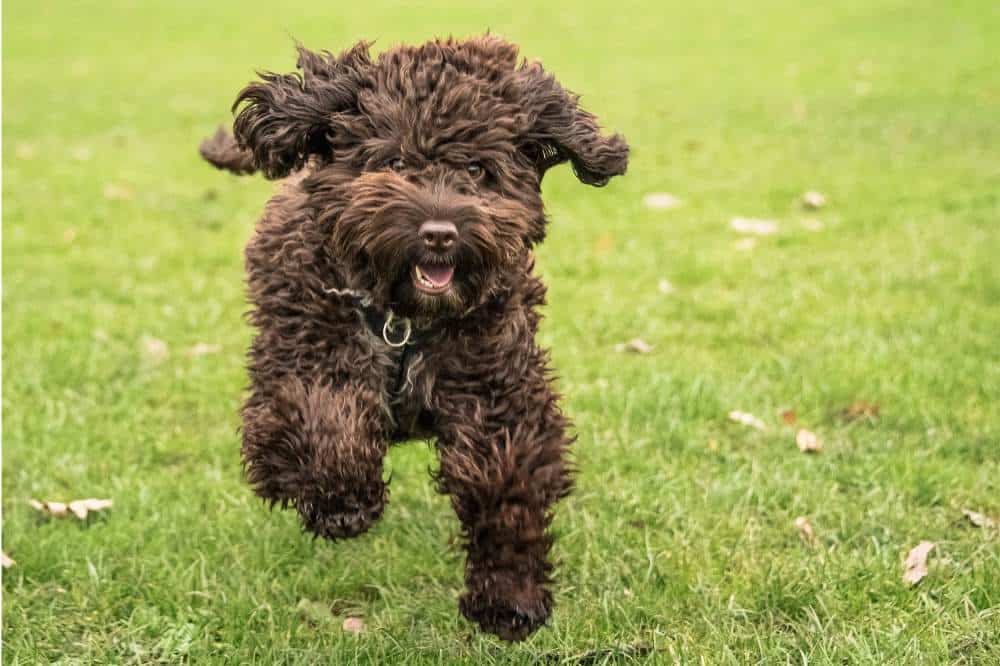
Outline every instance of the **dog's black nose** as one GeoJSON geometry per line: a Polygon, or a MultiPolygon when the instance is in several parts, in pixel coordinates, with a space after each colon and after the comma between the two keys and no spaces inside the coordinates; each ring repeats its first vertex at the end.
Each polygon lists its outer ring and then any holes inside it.
{"type": "Polygon", "coordinates": [[[454,244],[458,237],[457,227],[450,222],[430,220],[423,223],[420,228],[418,234],[428,248],[438,251],[442,251],[449,248],[454,244]]]}

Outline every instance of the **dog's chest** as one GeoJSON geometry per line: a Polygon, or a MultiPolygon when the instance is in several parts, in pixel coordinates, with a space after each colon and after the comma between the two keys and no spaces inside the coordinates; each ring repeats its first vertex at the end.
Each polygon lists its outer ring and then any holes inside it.
{"type": "Polygon", "coordinates": [[[394,433],[392,439],[398,441],[432,436],[433,416],[427,408],[428,402],[427,388],[430,384],[423,353],[415,346],[408,345],[389,354],[393,361],[388,380],[388,400],[394,433]]]}

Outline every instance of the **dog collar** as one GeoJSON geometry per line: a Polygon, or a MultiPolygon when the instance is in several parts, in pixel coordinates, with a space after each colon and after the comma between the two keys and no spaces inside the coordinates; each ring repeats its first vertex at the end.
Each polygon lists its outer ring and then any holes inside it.
{"type": "Polygon", "coordinates": [[[403,348],[410,344],[413,330],[413,325],[411,319],[407,317],[399,317],[390,308],[384,313],[372,307],[362,307],[362,313],[371,330],[376,336],[380,335],[386,344],[395,349],[403,348]]]}
{"type": "Polygon", "coordinates": [[[331,287],[324,288],[324,292],[343,297],[348,297],[357,299],[360,313],[373,334],[377,337],[381,337],[386,344],[395,349],[403,348],[410,344],[414,327],[411,318],[396,315],[390,307],[384,311],[373,306],[371,296],[367,291],[346,288],[342,289],[331,287]]]}
{"type": "MultiPolygon", "coordinates": [[[[410,318],[398,316],[390,307],[384,311],[374,306],[370,293],[360,290],[340,289],[335,288],[324,288],[324,292],[343,298],[350,298],[356,301],[356,311],[374,337],[380,338],[398,354],[390,354],[394,359],[396,380],[391,394],[398,396],[404,392],[407,386],[413,387],[409,372],[412,367],[414,342],[412,336],[415,326],[410,318]]],[[[397,419],[394,413],[393,420],[397,419]]]]}

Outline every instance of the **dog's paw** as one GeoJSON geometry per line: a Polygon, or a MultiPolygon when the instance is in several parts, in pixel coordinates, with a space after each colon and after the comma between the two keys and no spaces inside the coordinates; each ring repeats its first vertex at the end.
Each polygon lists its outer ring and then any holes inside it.
{"type": "Polygon", "coordinates": [[[363,498],[350,495],[328,494],[318,498],[301,498],[295,504],[304,528],[318,536],[334,541],[358,536],[368,531],[382,516],[387,499],[387,490],[382,487],[363,498]]]}
{"type": "Polygon", "coordinates": [[[460,610],[465,617],[478,624],[483,631],[493,634],[506,641],[513,642],[522,641],[546,623],[552,607],[552,594],[538,583],[521,580],[511,574],[494,574],[470,578],[468,591],[460,598],[460,610]]]}

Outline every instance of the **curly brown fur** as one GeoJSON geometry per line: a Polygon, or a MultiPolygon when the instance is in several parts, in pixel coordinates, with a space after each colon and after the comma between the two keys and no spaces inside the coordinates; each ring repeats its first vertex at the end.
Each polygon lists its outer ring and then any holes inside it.
{"type": "Polygon", "coordinates": [[[435,437],[439,454],[438,489],[449,495],[467,541],[466,590],[459,603],[462,614],[505,640],[521,640],[547,621],[552,605],[549,524],[554,503],[570,491],[568,422],[559,408],[545,352],[534,341],[546,289],[533,272],[532,246],[544,239],[546,222],[540,192],[541,178],[550,167],[569,161],[581,182],[599,186],[625,171],[629,149],[620,135],[602,136],[597,121],[537,63],[519,62],[516,46],[490,35],[463,41],[447,40],[394,48],[372,59],[364,42],[337,56],[300,49],[297,74],[263,74],[237,96],[233,137],[219,132],[202,145],[202,153],[213,165],[239,173],[259,170],[269,178],[292,176],[269,203],[246,252],[251,321],[258,331],[248,354],[252,393],[243,408],[243,458],[249,480],[261,498],[297,508],[305,528],[330,540],[354,536],[368,530],[382,514],[389,494],[381,466],[389,444],[420,434],[435,437]],[[416,330],[406,352],[388,345],[371,319],[373,312],[411,320],[416,330]]]}

